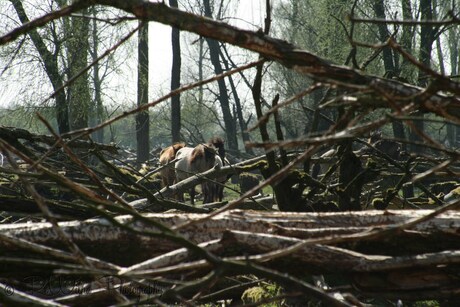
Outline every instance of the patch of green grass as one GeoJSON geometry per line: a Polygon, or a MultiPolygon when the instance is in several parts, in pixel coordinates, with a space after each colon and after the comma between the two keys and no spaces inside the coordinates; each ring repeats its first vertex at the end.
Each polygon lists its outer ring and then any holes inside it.
{"type": "MultiPolygon", "coordinates": [[[[240,188],[238,184],[233,184],[229,182],[225,184],[226,188],[224,190],[224,200],[236,199],[236,198],[240,197],[241,193],[240,192],[240,188]]],[[[269,195],[273,194],[273,190],[271,186],[267,186],[262,189],[263,193],[263,195],[269,195]]]]}
{"type": "Polygon", "coordinates": [[[433,300],[427,300],[425,301],[418,301],[412,304],[413,307],[439,307],[440,305],[441,304],[437,301],[433,300]]]}
{"type": "MultiPolygon", "coordinates": [[[[278,296],[281,292],[281,288],[277,285],[272,283],[262,282],[257,286],[246,289],[241,298],[245,304],[254,303],[260,302],[260,301],[278,296]]],[[[263,304],[263,306],[270,307],[280,306],[280,301],[271,303],[263,304]]]]}

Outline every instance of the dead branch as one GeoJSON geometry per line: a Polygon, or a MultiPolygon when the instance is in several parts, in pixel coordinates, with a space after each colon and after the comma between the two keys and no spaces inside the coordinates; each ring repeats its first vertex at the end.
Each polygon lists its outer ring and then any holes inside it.
{"type": "MultiPolygon", "coordinates": [[[[386,231],[431,214],[433,211],[421,210],[348,212],[334,213],[303,213],[257,212],[236,210],[223,213],[208,219],[199,214],[145,214],[146,219],[157,221],[169,227],[192,220],[199,221],[181,229],[179,233],[190,241],[196,243],[208,252],[220,256],[224,264],[252,262],[271,270],[281,270],[295,276],[299,274],[330,274],[349,276],[363,288],[362,292],[367,293],[370,289],[365,282],[372,274],[378,274],[383,281],[394,275],[410,271],[413,277],[410,281],[405,278],[391,285],[393,291],[399,291],[401,297],[414,297],[414,292],[421,297],[425,297],[426,281],[431,280],[430,287],[451,288],[460,287],[460,282],[451,276],[460,266],[459,243],[457,229],[460,229],[460,214],[456,211],[449,211],[412,225],[409,229],[393,232],[392,240],[387,240],[385,236],[366,236],[370,232],[386,231]],[[299,265],[305,269],[299,271],[299,265]],[[414,276],[425,276],[418,279],[414,276]]],[[[195,276],[205,274],[213,266],[208,262],[197,258],[194,252],[166,239],[155,227],[130,216],[120,216],[115,219],[128,228],[124,229],[104,219],[93,219],[81,222],[60,222],[59,226],[86,254],[103,261],[124,266],[118,271],[112,267],[109,271],[121,278],[174,278],[178,276],[195,276]],[[159,236],[145,236],[149,232],[156,232],[159,236]]],[[[38,250],[23,244],[14,244],[14,240],[22,240],[43,246],[63,246],[49,223],[0,224],[0,231],[6,235],[7,241],[0,239],[2,254],[1,262],[5,263],[9,256],[24,258],[23,263],[32,263],[30,259],[38,250]]],[[[372,291],[387,298],[389,283],[373,284],[372,291]]],[[[446,292],[430,293],[429,297],[443,298],[446,292]]],[[[56,254],[47,252],[50,262],[56,254]]],[[[11,271],[15,270],[15,265],[11,265],[11,271]]]]}

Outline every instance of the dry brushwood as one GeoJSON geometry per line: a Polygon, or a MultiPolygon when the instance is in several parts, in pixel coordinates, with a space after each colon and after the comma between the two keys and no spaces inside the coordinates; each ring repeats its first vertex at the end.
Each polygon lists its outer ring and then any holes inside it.
{"type": "MultiPolygon", "coordinates": [[[[458,211],[445,211],[446,207],[437,214],[432,211],[375,211],[331,213],[307,213],[255,212],[238,210],[225,212],[210,219],[205,215],[195,214],[147,214],[141,218],[130,215],[59,223],[61,230],[89,256],[93,264],[93,269],[78,264],[65,252],[56,252],[62,245],[49,222],[0,225],[1,264],[5,275],[13,274],[8,281],[27,288],[28,270],[18,274],[18,267],[30,267],[36,276],[46,279],[49,274],[63,274],[61,278],[70,280],[81,279],[101,273],[132,282],[154,283],[167,290],[168,279],[181,279],[180,284],[186,284],[200,278],[205,278],[211,268],[221,271],[222,276],[232,277],[251,273],[264,279],[272,270],[289,274],[299,278],[309,275],[326,274],[331,281],[346,277],[347,281],[341,287],[348,285],[353,295],[398,299],[441,299],[455,296],[460,286],[460,280],[455,277],[460,271],[460,259],[458,233],[460,217],[458,211]],[[171,229],[179,226],[176,236],[158,227],[158,223],[171,229]],[[186,247],[180,237],[196,245],[198,249],[186,247]],[[259,267],[256,273],[252,270],[250,262],[259,267]],[[209,253],[210,259],[202,259],[202,253],[209,253]],[[47,255],[47,261],[39,261],[43,255],[47,255]],[[431,218],[423,218],[431,214],[431,218]]],[[[283,285],[286,281],[275,275],[272,280],[283,285]]],[[[212,287],[213,282],[209,281],[211,293],[222,289],[212,287]]],[[[175,294],[190,296],[189,289],[175,294]]],[[[155,297],[161,300],[164,293],[155,297]]]]}
{"type": "Polygon", "coordinates": [[[0,128],[0,148],[6,161],[2,168],[0,207],[2,220],[0,226],[0,302],[7,305],[26,304],[57,306],[61,305],[140,304],[177,304],[214,303],[218,300],[239,300],[248,288],[260,283],[273,283],[283,290],[270,298],[276,301],[295,298],[300,306],[319,299],[325,306],[350,306],[382,299],[417,301],[423,299],[447,300],[453,304],[460,302],[460,251],[457,182],[441,191],[427,188],[433,179],[458,177],[458,152],[444,147],[416,128],[410,115],[416,111],[433,114],[456,124],[460,121],[459,84],[420,65],[390,39],[388,46],[433,78],[431,85],[426,88],[368,75],[348,67],[333,64],[307,51],[298,49],[290,43],[267,36],[270,20],[268,15],[265,32],[242,30],[224,23],[169,7],[165,4],[145,1],[81,0],[18,27],[0,38],[1,45],[51,21],[97,4],[118,8],[144,21],[156,21],[259,53],[260,60],[178,89],[154,101],[115,117],[97,126],[68,133],[74,139],[33,135],[22,129],[0,128]],[[253,92],[263,143],[248,145],[266,150],[266,161],[249,161],[194,176],[163,189],[148,186],[150,178],[140,179],[141,175],[132,167],[113,162],[114,147],[80,140],[96,130],[109,125],[119,119],[148,109],[179,93],[257,66],[257,75],[253,92]],[[336,97],[321,103],[321,108],[338,108],[340,114],[329,130],[321,135],[306,135],[294,140],[284,139],[280,127],[276,126],[277,142],[270,142],[265,125],[272,115],[277,125],[280,108],[298,99],[301,94],[278,103],[279,95],[273,99],[273,108],[263,115],[261,105],[262,72],[265,61],[275,61],[310,77],[317,83],[302,93],[306,95],[323,86],[336,90],[336,97]],[[213,204],[206,207],[193,207],[167,199],[172,195],[205,180],[258,168],[265,177],[261,183],[226,204],[213,204]],[[415,131],[434,153],[420,157],[387,155],[370,143],[371,151],[353,152],[352,147],[358,138],[396,120],[402,122],[415,131]],[[259,199],[247,199],[269,184],[273,187],[278,208],[283,210],[320,211],[343,209],[384,208],[397,205],[415,207],[419,204],[415,198],[401,197],[399,192],[412,185],[421,191],[427,206],[432,204],[433,210],[401,210],[313,213],[298,213],[231,210],[249,201],[258,209],[266,208],[259,199]],[[309,162],[329,163],[333,158],[334,164],[319,176],[309,177],[309,162]],[[320,146],[340,145],[332,158],[315,157],[320,146]],[[363,115],[378,108],[389,110],[387,115],[373,120],[361,121],[363,115]],[[171,208],[182,212],[156,213],[140,213],[141,210],[165,211],[171,208]],[[302,151],[289,160],[285,151],[292,148],[302,151]],[[313,281],[324,274],[324,281],[318,286],[313,281]],[[272,149],[279,149],[283,156],[279,160],[272,149]]]}

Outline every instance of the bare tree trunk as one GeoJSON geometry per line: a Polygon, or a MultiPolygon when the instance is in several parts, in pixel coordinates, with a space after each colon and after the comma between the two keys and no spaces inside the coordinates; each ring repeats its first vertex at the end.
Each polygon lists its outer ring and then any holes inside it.
{"type": "MultiPolygon", "coordinates": [[[[71,129],[77,129],[86,128],[88,125],[88,116],[91,97],[89,91],[88,72],[81,72],[88,66],[89,36],[89,24],[87,19],[80,16],[75,16],[70,18],[70,29],[67,53],[68,54],[69,68],[69,79],[78,76],[69,87],[69,97],[70,123],[71,129]]],[[[84,16],[87,15],[88,10],[86,9],[81,11],[84,16]]]]}
{"type": "MultiPolygon", "coordinates": [[[[458,65],[460,57],[459,56],[459,37],[458,33],[459,33],[457,28],[451,27],[448,31],[448,40],[450,59],[451,66],[451,70],[450,75],[455,76],[459,74],[458,65]]],[[[447,137],[451,146],[453,147],[457,147],[458,143],[455,136],[460,133],[460,128],[449,123],[447,123],[447,137]]]]}
{"type": "MultiPolygon", "coordinates": [[[[399,77],[401,70],[397,68],[393,60],[395,56],[390,48],[388,46],[383,49],[383,59],[385,70],[385,76],[390,79],[393,77],[399,77]]],[[[403,122],[396,120],[392,121],[392,127],[394,138],[404,140],[406,139],[403,122]]],[[[384,0],[375,0],[373,8],[377,18],[386,19],[386,16],[384,8],[384,0]]],[[[386,41],[390,37],[389,32],[387,26],[384,24],[379,24],[379,35],[382,42],[386,41]]],[[[405,197],[413,197],[413,186],[403,186],[403,192],[405,197]]],[[[403,5],[408,5],[405,10],[410,12],[410,3],[406,3],[403,5]]],[[[406,151],[406,143],[401,143],[402,150],[406,151]]],[[[410,45],[411,36],[406,36],[409,40],[408,45],[410,45]]],[[[409,29],[407,27],[402,31],[408,31],[409,29]]],[[[403,33],[403,38],[405,34],[407,33],[403,33]]]]}
{"type": "MultiPolygon", "coordinates": [[[[385,70],[385,75],[387,78],[391,78],[396,75],[395,66],[393,59],[393,54],[392,50],[389,46],[385,46],[382,51],[383,55],[383,59],[385,70]]],[[[384,0],[374,0],[373,7],[376,17],[382,19],[386,18],[384,7],[384,0]]],[[[378,27],[379,36],[381,41],[384,42],[390,37],[389,32],[387,26],[384,24],[379,24],[378,27]]]]}
{"type": "MultiPolygon", "coordinates": [[[[410,25],[403,25],[402,27],[401,44],[405,51],[412,53],[413,46],[414,28],[410,25]]],[[[407,59],[403,57],[401,63],[400,72],[400,76],[408,81],[405,82],[411,83],[415,81],[414,72],[414,67],[407,59]]],[[[401,0],[402,11],[403,19],[408,21],[413,20],[413,16],[412,11],[411,4],[410,0],[401,0]]]]}
{"type": "MultiPolygon", "coordinates": [[[[176,28],[172,27],[172,50],[173,56],[172,61],[171,84],[171,91],[173,91],[180,87],[181,61],[180,34],[180,30],[176,28]]],[[[171,126],[172,142],[178,142],[182,139],[180,135],[181,123],[180,94],[176,94],[171,99],[171,126]]],[[[171,7],[177,8],[178,6],[177,0],[170,0],[169,3],[171,7]]]]}
{"type": "MultiPolygon", "coordinates": [[[[228,78],[234,99],[235,103],[237,118],[238,116],[238,122],[241,130],[241,134],[243,142],[245,143],[250,141],[249,134],[247,131],[247,125],[244,119],[242,109],[241,102],[239,98],[237,90],[235,84],[234,84],[232,76],[229,76],[228,78]]],[[[230,67],[227,60],[222,52],[221,53],[221,58],[226,70],[230,70],[230,67]]],[[[254,155],[253,149],[245,146],[245,149],[248,154],[254,155]]],[[[222,49],[226,49],[224,45],[222,49]]],[[[227,56],[229,56],[227,52],[226,51],[227,56]]]]}
{"type": "MultiPolygon", "coordinates": [[[[427,67],[431,67],[431,60],[432,46],[435,39],[435,30],[432,25],[425,24],[420,26],[420,36],[419,59],[420,63],[427,67]]],[[[428,21],[433,19],[433,10],[431,0],[420,0],[420,4],[421,18],[422,21],[428,21]]],[[[422,119],[424,114],[420,112],[416,112],[412,115],[419,118],[419,120],[414,121],[414,125],[417,130],[424,133],[424,122],[422,119]]],[[[425,87],[428,83],[427,76],[424,72],[420,70],[419,73],[417,82],[419,86],[425,87]]],[[[422,138],[414,131],[410,132],[409,139],[414,142],[421,142],[422,138]]],[[[411,147],[413,151],[418,152],[423,152],[424,148],[423,146],[418,146],[413,144],[411,147]]]]}
{"type": "MultiPolygon", "coordinates": [[[[94,102],[90,108],[95,111],[90,117],[91,125],[98,125],[103,121],[104,117],[104,111],[102,99],[102,94],[101,85],[102,81],[100,77],[99,72],[100,67],[99,63],[95,63],[93,67],[93,73],[94,95],[94,102]]],[[[92,40],[93,44],[91,54],[93,62],[97,59],[98,55],[98,43],[99,45],[98,33],[96,17],[97,13],[96,7],[93,7],[92,10],[93,17],[92,24],[92,40]]],[[[103,143],[104,139],[104,130],[99,128],[93,135],[95,142],[103,143]]]]}
{"type": "MultiPolygon", "coordinates": [[[[146,21],[139,30],[138,51],[138,93],[137,102],[139,106],[148,103],[148,89],[149,71],[148,66],[149,62],[148,51],[148,24],[146,21]]],[[[140,112],[136,115],[136,125],[137,147],[137,163],[146,162],[149,158],[149,114],[147,109],[146,111],[140,112]]]]}
{"type": "MultiPolygon", "coordinates": [[[[399,76],[400,71],[397,68],[394,61],[395,56],[390,48],[387,45],[383,50],[383,59],[385,70],[385,76],[391,79],[392,77],[399,76]]],[[[404,126],[400,121],[393,121],[392,125],[394,137],[400,139],[405,139],[404,126]]],[[[375,0],[373,7],[377,18],[384,19],[386,18],[384,7],[384,0],[375,0]]],[[[383,43],[390,37],[389,32],[387,26],[384,24],[379,24],[378,27],[380,39],[383,43]]],[[[403,142],[403,150],[405,150],[405,145],[403,142]]]]}
{"type": "MultiPolygon", "coordinates": [[[[227,87],[224,79],[218,79],[219,95],[219,99],[222,111],[223,118],[225,126],[227,142],[229,149],[236,151],[238,150],[237,134],[235,122],[232,115],[230,107],[230,101],[227,90],[227,87]]],[[[221,74],[223,71],[220,61],[220,56],[219,58],[220,51],[219,42],[213,39],[207,38],[206,39],[209,47],[210,57],[216,74],[221,74]]],[[[205,12],[205,16],[211,18],[212,18],[212,13],[209,0],[205,0],[203,1],[205,12]]]]}

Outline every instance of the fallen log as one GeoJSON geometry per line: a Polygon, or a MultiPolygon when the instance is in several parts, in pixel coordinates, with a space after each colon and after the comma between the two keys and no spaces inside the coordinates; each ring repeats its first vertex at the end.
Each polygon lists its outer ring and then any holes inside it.
{"type": "MultiPolygon", "coordinates": [[[[346,240],[335,242],[334,238],[346,237],[400,224],[431,212],[426,210],[376,211],[329,213],[298,213],[264,212],[233,210],[208,219],[202,214],[167,213],[142,215],[147,219],[156,221],[168,227],[177,227],[185,224],[177,232],[187,239],[197,244],[219,239],[231,233],[235,241],[240,231],[246,233],[245,238],[253,240],[259,239],[270,243],[270,249],[282,248],[303,240],[312,240],[325,245],[330,239],[334,245],[353,246],[353,250],[358,252],[372,250],[385,259],[391,256],[417,253],[438,252],[460,248],[460,242],[458,238],[460,226],[460,212],[449,211],[417,225],[408,230],[402,230],[393,234],[391,240],[376,238],[350,238],[346,240]],[[426,245],[423,243],[436,241],[439,243],[426,245]],[[412,244],[415,239],[419,240],[417,244],[412,244]],[[395,250],[395,241],[399,246],[395,250]],[[374,246],[377,242],[381,247],[374,246]],[[391,246],[391,250],[386,249],[391,246]]],[[[91,256],[126,265],[128,260],[133,264],[171,251],[178,247],[175,243],[166,241],[158,227],[125,214],[114,219],[127,229],[114,225],[109,219],[101,218],[82,221],[60,222],[59,226],[71,239],[91,256]],[[122,256],[124,252],[128,253],[127,257],[122,256]],[[116,249],[117,253],[112,252],[116,249]]],[[[49,246],[59,246],[60,242],[51,225],[46,222],[38,223],[0,224],[0,232],[10,237],[49,246]]],[[[311,261],[322,263],[327,267],[334,262],[336,266],[345,260],[342,252],[342,260],[330,256],[330,262],[323,256],[311,261]]],[[[17,247],[1,241],[2,256],[11,252],[17,252],[17,247]]],[[[343,264],[343,270],[351,269],[349,265],[343,264]]],[[[337,250],[328,250],[332,256],[337,250]]],[[[247,246],[258,246],[253,242],[247,246]]]]}
{"type": "MultiPolygon", "coordinates": [[[[95,218],[82,221],[59,222],[59,227],[83,252],[97,269],[82,264],[68,252],[66,247],[49,222],[5,224],[0,225],[0,276],[5,282],[25,286],[28,275],[47,276],[71,271],[73,278],[97,274],[112,275],[122,280],[153,280],[166,289],[170,287],[160,281],[180,278],[183,282],[204,276],[221,266],[226,275],[254,274],[253,270],[267,274],[273,270],[299,278],[323,273],[330,278],[344,278],[354,294],[372,297],[415,299],[433,299],[460,298],[460,242],[459,238],[460,220],[460,211],[447,211],[427,219],[422,218],[434,212],[430,210],[403,210],[321,213],[296,213],[232,210],[210,217],[206,214],[162,213],[95,218]],[[204,259],[196,253],[196,249],[171,235],[167,229],[177,229],[174,233],[212,256],[204,259]],[[236,266],[227,272],[226,266],[236,266]],[[412,224],[415,219],[423,219],[418,223],[412,224]],[[38,260],[45,257],[46,261],[38,260]]],[[[197,290],[193,287],[184,289],[182,294],[197,290]]],[[[274,275],[281,279],[275,281],[284,283],[282,276],[274,275]]]]}

